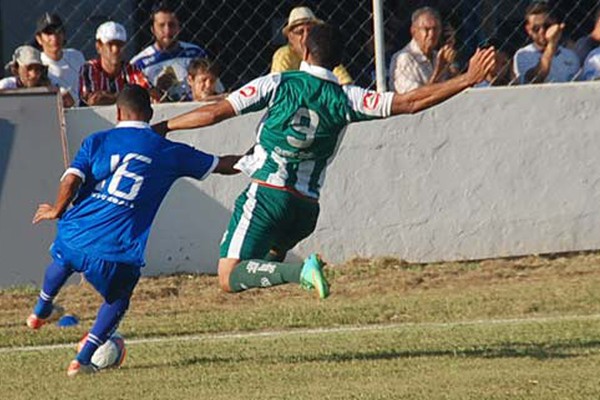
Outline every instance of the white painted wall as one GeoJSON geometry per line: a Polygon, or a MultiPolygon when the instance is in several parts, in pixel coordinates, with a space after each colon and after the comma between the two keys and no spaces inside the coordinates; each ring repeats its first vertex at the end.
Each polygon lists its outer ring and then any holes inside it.
{"type": "MultiPolygon", "coordinates": [[[[322,199],[322,213],[316,232],[293,251],[301,257],[314,250],[321,251],[326,259],[336,262],[355,256],[376,256],[391,255],[417,262],[471,259],[593,249],[600,249],[600,96],[598,83],[575,83],[570,84],[470,90],[431,110],[415,115],[353,125],[349,128],[336,160],[330,168],[322,199]]],[[[173,188],[160,211],[148,248],[148,272],[215,271],[220,237],[225,228],[234,199],[248,181],[244,176],[226,177],[214,176],[201,184],[183,180],[173,188]]],[[[261,115],[257,113],[230,120],[211,128],[172,134],[171,139],[187,142],[203,150],[222,154],[245,152],[253,142],[254,129],[261,115]]],[[[72,110],[67,113],[67,130],[73,152],[85,134],[111,126],[114,108],[72,110]]],[[[161,105],[156,108],[156,120],[185,111],[194,105],[161,105]]]]}
{"type": "Polygon", "coordinates": [[[56,197],[58,181],[65,167],[63,157],[60,128],[57,109],[59,99],[56,94],[44,93],[37,89],[19,91],[14,94],[0,94],[0,288],[15,285],[41,283],[45,267],[50,261],[48,250],[55,232],[55,223],[43,223],[34,226],[31,222],[38,203],[53,202],[56,197]]]}

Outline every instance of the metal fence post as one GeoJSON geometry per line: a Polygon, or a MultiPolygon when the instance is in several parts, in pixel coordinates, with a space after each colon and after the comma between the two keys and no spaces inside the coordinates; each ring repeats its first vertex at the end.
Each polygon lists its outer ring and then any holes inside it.
{"type": "Polygon", "coordinates": [[[374,44],[376,79],[377,92],[386,92],[385,55],[384,23],[383,16],[383,0],[373,0],[373,12],[374,44]]]}

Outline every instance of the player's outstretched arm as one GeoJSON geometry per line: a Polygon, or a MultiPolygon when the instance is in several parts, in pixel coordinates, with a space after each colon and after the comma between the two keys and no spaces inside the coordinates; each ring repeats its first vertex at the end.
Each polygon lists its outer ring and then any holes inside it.
{"type": "Polygon", "coordinates": [[[45,220],[51,220],[59,218],[64,212],[76,194],[82,182],[80,177],[73,174],[67,173],[63,178],[60,183],[56,200],[54,205],[45,203],[39,205],[32,221],[33,225],[45,220]]]}
{"type": "Polygon", "coordinates": [[[216,103],[200,107],[186,113],[158,123],[152,126],[154,131],[164,136],[170,131],[197,128],[213,125],[219,122],[232,117],[236,115],[234,110],[230,102],[226,100],[222,100],[216,103]]]}
{"type": "Polygon", "coordinates": [[[492,47],[484,50],[478,49],[470,60],[467,72],[445,82],[424,86],[404,94],[400,94],[396,93],[393,98],[392,107],[392,115],[416,113],[433,106],[484,80],[487,75],[495,66],[495,51],[492,47]]]}
{"type": "Polygon", "coordinates": [[[242,156],[240,155],[226,155],[219,157],[219,161],[213,172],[216,173],[226,175],[233,175],[241,172],[237,169],[233,167],[242,156]]]}

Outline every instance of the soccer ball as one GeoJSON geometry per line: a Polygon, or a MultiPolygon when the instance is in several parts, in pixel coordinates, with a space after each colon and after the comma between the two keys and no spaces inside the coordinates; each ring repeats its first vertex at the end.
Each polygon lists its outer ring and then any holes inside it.
{"type": "MultiPolygon", "coordinates": [[[[126,354],[126,350],[123,337],[118,333],[114,333],[106,342],[95,351],[92,357],[91,362],[98,370],[110,368],[118,368],[123,364],[126,354]]],[[[87,340],[88,335],[87,332],[77,345],[77,352],[80,352],[87,340]]]]}

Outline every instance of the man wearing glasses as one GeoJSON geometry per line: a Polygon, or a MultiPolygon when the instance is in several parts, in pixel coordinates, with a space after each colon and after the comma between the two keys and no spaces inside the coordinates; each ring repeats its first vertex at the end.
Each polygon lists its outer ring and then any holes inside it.
{"type": "Polygon", "coordinates": [[[520,83],[566,82],[571,81],[576,77],[579,70],[580,62],[575,52],[564,47],[559,44],[565,24],[559,23],[551,16],[549,7],[546,3],[534,2],[527,8],[525,16],[525,29],[532,43],[518,50],[515,54],[513,62],[513,70],[520,83]]]}
{"type": "MultiPolygon", "coordinates": [[[[287,24],[282,30],[283,35],[288,39],[288,44],[279,48],[274,54],[272,60],[271,73],[277,72],[281,72],[299,69],[304,51],[303,49],[309,31],[312,26],[323,23],[323,21],[317,18],[310,8],[306,7],[295,7],[290,13],[287,24]]],[[[341,85],[352,84],[352,78],[342,64],[334,68],[333,72],[341,85]]]]}

